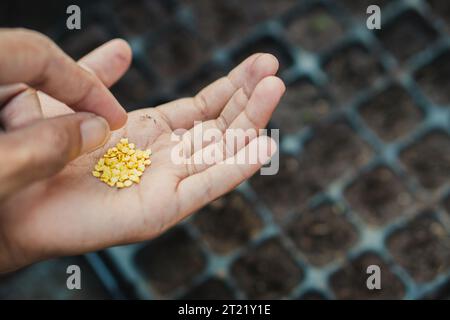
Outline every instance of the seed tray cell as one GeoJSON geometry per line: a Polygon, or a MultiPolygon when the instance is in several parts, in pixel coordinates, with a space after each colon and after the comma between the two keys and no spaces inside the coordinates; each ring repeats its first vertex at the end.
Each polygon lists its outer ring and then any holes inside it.
{"type": "Polygon", "coordinates": [[[344,33],[344,28],[339,21],[332,16],[327,10],[322,7],[316,7],[307,12],[296,17],[290,21],[286,27],[286,36],[293,44],[310,51],[315,52],[320,52],[328,49],[342,37],[344,33]]]}
{"type": "Polygon", "coordinates": [[[416,54],[429,47],[437,39],[438,35],[435,29],[428,24],[419,14],[413,11],[408,11],[396,19],[389,25],[385,26],[378,34],[379,38],[386,49],[387,48],[400,62],[404,62],[416,54]]]}
{"type": "Polygon", "coordinates": [[[444,132],[440,131],[435,131],[428,134],[419,141],[407,149],[402,152],[401,158],[409,171],[418,178],[421,184],[426,188],[432,190],[436,189],[449,182],[450,176],[450,136],[444,132]]]}
{"type": "Polygon", "coordinates": [[[352,208],[369,224],[377,226],[386,224],[405,213],[413,204],[413,196],[408,192],[398,176],[389,169],[385,167],[379,167],[375,169],[363,174],[346,190],[345,195],[352,208]]]}
{"type": "Polygon", "coordinates": [[[384,74],[383,69],[379,61],[366,49],[359,45],[350,45],[340,50],[326,59],[323,67],[328,75],[330,89],[336,99],[341,103],[348,102],[349,98],[355,96],[361,91],[370,87],[384,74]]]}
{"type": "Polygon", "coordinates": [[[395,85],[386,89],[365,103],[361,105],[359,112],[370,128],[375,131],[377,135],[386,141],[392,141],[405,135],[412,131],[421,121],[423,117],[423,112],[414,104],[413,100],[407,92],[399,86],[395,85]]]}
{"type": "Polygon", "coordinates": [[[215,252],[221,254],[228,253],[246,244],[250,239],[258,234],[262,227],[262,222],[250,204],[238,193],[232,193],[215,201],[199,212],[193,219],[193,223],[197,228],[205,241],[211,248],[215,252]]]}
{"type": "Polygon", "coordinates": [[[305,255],[307,259],[311,264],[321,266],[340,258],[343,258],[346,252],[357,241],[357,233],[355,229],[345,216],[345,214],[339,207],[331,205],[324,205],[313,210],[298,213],[286,226],[286,231],[288,235],[293,241],[300,252],[305,255]]]}
{"type": "Polygon", "coordinates": [[[158,292],[162,294],[166,294],[172,291],[195,278],[202,271],[205,266],[205,259],[202,254],[201,250],[193,239],[183,229],[174,229],[139,250],[135,256],[135,262],[138,269],[144,276],[149,279],[158,292]]]}
{"type": "Polygon", "coordinates": [[[426,212],[422,214],[409,223],[406,227],[397,231],[390,236],[388,240],[388,246],[390,251],[398,263],[407,270],[410,275],[418,282],[424,282],[433,280],[439,274],[448,270],[450,266],[450,237],[448,232],[439,221],[432,217],[431,213],[426,212]]]}
{"type": "Polygon", "coordinates": [[[356,258],[350,261],[332,275],[330,279],[331,286],[336,298],[341,299],[399,299],[403,297],[405,289],[400,279],[392,272],[390,268],[376,253],[370,252],[365,252],[356,258]],[[367,279],[368,277],[367,268],[371,265],[379,266],[382,277],[381,290],[367,290],[367,279]]]}
{"type": "Polygon", "coordinates": [[[270,239],[252,250],[235,262],[231,269],[232,274],[236,280],[237,284],[246,294],[249,299],[272,299],[281,298],[288,295],[291,290],[303,279],[303,272],[279,241],[276,239],[270,239]]]}

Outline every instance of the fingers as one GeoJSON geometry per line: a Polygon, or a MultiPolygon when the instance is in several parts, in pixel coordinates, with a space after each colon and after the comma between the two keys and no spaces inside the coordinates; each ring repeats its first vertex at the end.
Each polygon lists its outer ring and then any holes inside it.
{"type": "Polygon", "coordinates": [[[4,108],[0,110],[0,120],[5,130],[8,131],[22,127],[30,124],[42,118],[42,111],[39,99],[36,90],[31,88],[27,88],[27,89],[15,95],[7,104],[4,108]]]}
{"type": "MultiPolygon", "coordinates": [[[[188,129],[192,128],[194,121],[203,121],[216,118],[222,111],[229,100],[240,88],[244,88],[244,93],[249,96],[258,82],[265,77],[276,74],[279,66],[277,59],[273,55],[260,53],[251,56],[234,69],[226,76],[214,82],[202,90],[193,98],[186,98],[158,107],[157,111],[161,112],[170,123],[172,129],[184,128],[188,129]]],[[[233,108],[227,110],[227,114],[233,114],[233,108]]]]}
{"type": "Polygon", "coordinates": [[[104,85],[109,88],[110,87],[123,76],[130,66],[132,58],[132,52],[130,47],[127,42],[121,39],[114,39],[97,48],[78,61],[78,64],[92,72],[96,76],[97,76],[104,85]]]}
{"type": "MultiPolygon", "coordinates": [[[[206,135],[207,127],[203,128],[203,136],[198,134],[192,136],[192,139],[201,139],[204,147],[200,150],[193,150],[196,152],[189,158],[191,165],[186,166],[187,169],[186,176],[199,173],[217,163],[234,155],[246,145],[250,141],[260,134],[259,130],[265,128],[272,114],[285,91],[284,83],[278,77],[270,76],[262,80],[256,87],[246,106],[235,119],[229,125],[221,138],[217,139],[216,142],[202,141],[206,135]]],[[[240,103],[238,98],[235,103],[240,103]]],[[[195,147],[195,142],[190,144],[195,147]]]]}
{"type": "Polygon", "coordinates": [[[68,115],[39,121],[21,130],[16,130],[0,136],[0,154],[8,154],[8,157],[0,157],[0,181],[9,181],[0,185],[0,200],[17,190],[37,180],[49,177],[60,171],[67,163],[80,155],[94,150],[104,144],[109,136],[109,127],[107,122],[102,118],[89,113],[76,113],[68,115]]]}
{"type": "Polygon", "coordinates": [[[102,83],[93,75],[78,65],[58,48],[53,42],[44,36],[31,31],[12,29],[3,29],[0,33],[0,47],[10,49],[0,51],[0,84],[18,83],[23,82],[50,95],[78,111],[88,111],[103,116],[108,122],[112,129],[117,129],[125,124],[127,116],[125,111],[102,83]]]}
{"type": "Polygon", "coordinates": [[[225,161],[219,163],[198,174],[190,176],[182,180],[178,186],[177,190],[179,198],[182,218],[193,212],[199,209],[211,201],[230,191],[242,182],[250,177],[263,165],[269,161],[277,149],[275,141],[269,137],[263,136],[254,139],[244,148],[240,150],[237,154],[225,161]]]}
{"type": "MultiPolygon", "coordinates": [[[[119,80],[128,69],[132,59],[132,54],[131,49],[127,42],[121,39],[114,39],[97,48],[78,61],[78,64],[92,73],[107,87],[109,87],[119,80]]],[[[45,117],[51,117],[71,113],[71,109],[57,100],[39,91],[39,96],[45,117]]]]}

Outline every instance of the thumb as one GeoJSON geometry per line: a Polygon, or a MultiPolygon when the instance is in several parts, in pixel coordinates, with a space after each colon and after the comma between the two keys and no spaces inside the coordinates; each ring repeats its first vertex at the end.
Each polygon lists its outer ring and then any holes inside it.
{"type": "Polygon", "coordinates": [[[0,188],[0,201],[3,195],[7,195],[24,186],[37,180],[52,176],[61,170],[70,161],[81,155],[92,151],[103,145],[109,136],[110,130],[107,122],[102,118],[89,113],[74,113],[66,115],[39,121],[30,126],[0,136],[0,188]]]}

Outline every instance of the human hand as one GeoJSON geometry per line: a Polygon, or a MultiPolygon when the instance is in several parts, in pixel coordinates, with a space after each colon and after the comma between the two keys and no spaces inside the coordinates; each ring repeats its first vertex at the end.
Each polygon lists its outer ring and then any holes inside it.
{"type": "MultiPolygon", "coordinates": [[[[209,166],[195,166],[177,165],[170,160],[171,152],[178,143],[171,140],[173,131],[179,129],[191,129],[195,121],[204,121],[203,127],[232,128],[264,128],[285,89],[282,81],[274,76],[279,64],[273,56],[266,54],[257,54],[247,59],[227,76],[211,84],[194,97],[177,100],[154,108],[143,109],[128,113],[128,121],[125,127],[112,133],[104,147],[92,153],[83,155],[72,161],[56,174],[25,187],[6,198],[0,205],[0,270],[11,270],[35,261],[55,256],[78,254],[114,245],[136,242],[153,238],[207,203],[229,191],[258,170],[264,161],[253,164],[227,164],[219,162],[209,166]],[[145,171],[140,184],[121,190],[112,189],[91,176],[92,169],[100,156],[122,137],[127,137],[140,148],[152,148],[152,166],[145,171]]],[[[82,59],[82,63],[96,74],[107,87],[124,73],[131,59],[130,49],[122,42],[106,44],[82,59]]],[[[64,104],[40,92],[39,96],[44,116],[51,119],[56,115],[76,115],[64,104]]],[[[247,144],[239,146],[241,153],[247,151],[251,145],[258,144],[274,152],[275,147],[272,140],[266,137],[257,137],[247,144]]]]}

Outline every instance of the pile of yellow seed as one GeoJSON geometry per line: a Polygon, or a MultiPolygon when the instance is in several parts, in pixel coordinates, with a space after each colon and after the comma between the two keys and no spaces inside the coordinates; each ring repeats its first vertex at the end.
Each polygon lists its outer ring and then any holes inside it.
{"type": "Polygon", "coordinates": [[[134,183],[140,183],[140,178],[145,170],[151,163],[150,157],[151,153],[151,149],[144,150],[136,149],[135,144],[129,143],[127,138],[123,138],[113,148],[109,148],[107,152],[99,160],[95,166],[94,171],[92,171],[92,175],[112,187],[122,188],[131,186],[134,183]]]}

